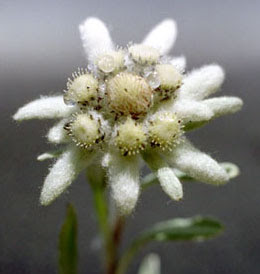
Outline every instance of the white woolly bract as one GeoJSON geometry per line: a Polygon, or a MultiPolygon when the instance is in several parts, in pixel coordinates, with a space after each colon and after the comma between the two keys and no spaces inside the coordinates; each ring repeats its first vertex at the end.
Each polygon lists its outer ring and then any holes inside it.
{"type": "Polygon", "coordinates": [[[153,253],[149,254],[144,258],[140,267],[138,271],[138,274],[161,274],[161,268],[160,257],[156,254],[153,253]]]}
{"type": "Polygon", "coordinates": [[[68,142],[69,140],[66,130],[64,129],[64,125],[65,125],[67,121],[68,123],[68,119],[62,119],[62,120],[55,124],[48,132],[47,137],[48,141],[55,144],[59,144],[68,142]]]}
{"type": "Polygon", "coordinates": [[[43,205],[48,205],[60,195],[73,181],[84,167],[86,167],[91,162],[93,155],[87,155],[87,153],[84,153],[84,158],[80,151],[80,150],[76,148],[68,148],[58,159],[55,163],[51,168],[49,173],[44,182],[40,198],[40,203],[43,205]]]}
{"type": "Polygon", "coordinates": [[[146,162],[153,171],[156,172],[157,177],[164,192],[171,197],[171,199],[179,201],[183,196],[183,192],[182,185],[179,180],[174,173],[173,169],[167,166],[167,164],[157,151],[149,152],[143,153],[143,157],[146,162]]]}
{"type": "Polygon", "coordinates": [[[61,118],[65,117],[69,115],[73,112],[73,108],[66,105],[65,104],[62,96],[57,96],[53,97],[42,97],[39,99],[33,101],[20,108],[13,117],[14,119],[19,121],[33,119],[46,119],[61,118]]]}
{"type": "Polygon", "coordinates": [[[38,161],[43,161],[55,158],[57,157],[57,154],[54,152],[46,152],[44,153],[39,155],[37,158],[38,161]]]}
{"type": "Polygon", "coordinates": [[[175,21],[170,19],[165,19],[167,20],[164,20],[153,28],[148,34],[143,41],[142,44],[150,46],[155,48],[159,50],[161,54],[166,54],[170,51],[174,44],[177,36],[177,27],[175,21]]]}
{"type": "Polygon", "coordinates": [[[101,166],[105,168],[108,168],[111,158],[111,154],[109,153],[105,153],[102,158],[101,161],[101,166]]]}
{"type": "Polygon", "coordinates": [[[184,124],[188,122],[193,122],[206,121],[210,120],[213,116],[214,114],[210,107],[205,104],[202,102],[187,100],[179,100],[175,102],[174,103],[171,110],[182,120],[184,124]]]}
{"type": "Polygon", "coordinates": [[[207,65],[197,69],[193,70],[192,72],[188,74],[186,78],[184,78],[182,87],[180,88],[180,92],[179,97],[183,99],[183,98],[191,100],[200,100],[205,98],[214,93],[219,89],[222,84],[224,80],[224,71],[220,66],[216,65],[207,65]]]}
{"type": "Polygon", "coordinates": [[[172,166],[177,168],[184,172],[193,178],[199,181],[215,185],[225,184],[229,180],[228,175],[224,169],[213,159],[208,155],[197,150],[189,141],[185,140],[176,147],[173,151],[166,154],[166,159],[172,166]]]}
{"type": "Polygon", "coordinates": [[[170,65],[171,63],[179,72],[184,73],[184,72],[186,68],[186,60],[185,56],[178,56],[180,57],[175,57],[170,61],[170,65]]]}
{"type": "Polygon", "coordinates": [[[203,101],[203,105],[204,104],[211,109],[211,110],[214,114],[214,117],[222,116],[223,115],[230,114],[234,113],[238,111],[242,108],[243,102],[240,98],[236,97],[220,97],[216,98],[211,98],[203,101]]]}
{"type": "Polygon", "coordinates": [[[90,17],[82,23],[79,27],[80,34],[85,52],[90,62],[94,63],[95,59],[101,54],[114,49],[113,43],[110,36],[109,32],[105,24],[100,20],[98,18],[90,17]]]}
{"type": "Polygon", "coordinates": [[[119,211],[123,215],[127,215],[131,213],[135,207],[138,199],[140,189],[139,178],[139,158],[135,156],[125,157],[118,154],[111,154],[111,158],[110,158],[108,170],[109,174],[109,182],[111,189],[113,198],[119,211]]]}
{"type": "Polygon", "coordinates": [[[172,199],[177,201],[183,198],[183,192],[182,185],[179,180],[176,176],[171,168],[167,167],[164,167],[157,170],[157,176],[161,186],[165,193],[171,197],[172,199]]]}

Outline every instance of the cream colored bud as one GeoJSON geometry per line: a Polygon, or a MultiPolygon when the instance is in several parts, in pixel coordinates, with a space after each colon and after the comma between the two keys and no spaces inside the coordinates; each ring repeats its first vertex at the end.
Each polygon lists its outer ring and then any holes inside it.
{"type": "Polygon", "coordinates": [[[70,78],[67,84],[67,90],[64,96],[64,99],[65,103],[77,103],[88,104],[93,101],[97,100],[98,94],[98,81],[92,75],[79,70],[79,72],[73,74],[74,79],[72,81],[70,78]]]}
{"type": "Polygon", "coordinates": [[[65,126],[65,129],[68,130],[69,134],[74,142],[79,146],[83,148],[87,148],[92,146],[93,144],[97,143],[102,139],[102,135],[100,129],[100,121],[95,120],[91,114],[84,113],[80,113],[80,114],[75,115],[75,119],[65,126]]]}
{"type": "Polygon", "coordinates": [[[181,122],[175,114],[168,112],[158,112],[153,116],[149,122],[148,130],[149,138],[150,142],[153,147],[159,147],[163,150],[167,149],[170,150],[177,144],[180,142],[180,138],[183,132],[181,122]]]}
{"type": "Polygon", "coordinates": [[[99,69],[105,73],[117,72],[119,70],[124,67],[124,56],[123,51],[119,50],[120,51],[112,51],[105,54],[103,54],[97,58],[97,62],[96,62],[99,69]]]}
{"type": "Polygon", "coordinates": [[[128,117],[126,121],[118,126],[117,130],[116,128],[115,144],[121,151],[124,156],[130,155],[134,155],[138,153],[145,148],[146,142],[146,135],[144,131],[143,132],[143,128],[142,124],[138,123],[129,117],[128,117]]]}
{"type": "Polygon", "coordinates": [[[131,46],[130,46],[128,50],[133,60],[139,63],[144,64],[152,64],[156,63],[159,59],[160,58],[160,54],[158,50],[152,47],[141,44],[135,44],[131,46]]]}
{"type": "Polygon", "coordinates": [[[161,64],[156,66],[156,70],[160,83],[159,89],[162,91],[164,91],[166,94],[169,93],[169,95],[181,86],[182,80],[182,76],[180,73],[173,65],[169,64],[161,64]]]}
{"type": "Polygon", "coordinates": [[[134,118],[139,117],[147,112],[152,102],[152,89],[145,80],[145,79],[139,76],[124,72],[121,72],[107,82],[107,93],[109,105],[111,109],[117,113],[125,115],[130,115],[134,118]]]}

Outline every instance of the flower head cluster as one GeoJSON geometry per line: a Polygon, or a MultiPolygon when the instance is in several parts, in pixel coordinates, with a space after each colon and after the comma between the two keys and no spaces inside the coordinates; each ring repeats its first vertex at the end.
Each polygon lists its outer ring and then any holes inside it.
{"type": "MultiPolygon", "coordinates": [[[[79,69],[68,80],[67,87],[63,96],[41,98],[24,106],[14,115],[14,119],[19,120],[38,118],[62,118],[48,133],[47,138],[51,143],[67,145],[51,169],[44,183],[40,200],[43,205],[49,204],[64,191],[84,168],[90,169],[93,164],[106,169],[113,198],[122,214],[128,214],[134,209],[140,192],[139,166],[144,162],[156,173],[163,190],[174,200],[180,200],[183,195],[182,186],[174,171],[178,169],[200,181],[217,185],[227,182],[229,178],[224,169],[211,157],[195,148],[184,136],[186,130],[199,126],[218,116],[235,112],[241,108],[242,102],[239,98],[231,97],[206,98],[218,90],[224,79],[224,71],[217,65],[209,65],[185,74],[185,57],[174,58],[167,55],[175,41],[176,35],[176,26],[174,21],[166,20],[155,27],[140,44],[131,43],[125,48],[115,47],[105,25],[99,19],[89,18],[79,27],[82,40],[89,62],[87,68],[79,69]]],[[[39,159],[51,158],[54,154],[42,154],[39,159]]]]}

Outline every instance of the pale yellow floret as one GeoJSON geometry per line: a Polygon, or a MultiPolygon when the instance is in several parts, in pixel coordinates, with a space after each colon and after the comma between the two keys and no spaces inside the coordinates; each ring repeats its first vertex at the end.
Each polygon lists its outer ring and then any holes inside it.
{"type": "Polygon", "coordinates": [[[115,139],[114,141],[116,146],[120,149],[123,155],[134,155],[138,153],[145,148],[146,144],[146,135],[144,131],[143,132],[143,128],[142,124],[138,123],[129,117],[128,117],[126,121],[118,126],[115,139]]]}
{"type": "Polygon", "coordinates": [[[71,137],[74,142],[79,146],[83,148],[87,148],[98,142],[101,137],[100,126],[100,122],[95,120],[92,115],[82,113],[76,115],[74,120],[68,125],[64,128],[70,133],[68,133],[71,137]]]}
{"type": "Polygon", "coordinates": [[[96,63],[99,69],[105,73],[116,72],[123,68],[124,66],[124,54],[122,50],[118,50],[120,51],[111,51],[107,53],[100,55],[97,59],[96,63]]]}
{"type": "Polygon", "coordinates": [[[130,115],[134,118],[138,117],[141,115],[146,114],[151,104],[152,100],[152,89],[145,80],[145,79],[139,76],[124,72],[121,72],[107,82],[107,93],[109,106],[111,110],[119,114],[126,115],[130,115]]]}
{"type": "Polygon", "coordinates": [[[64,96],[64,101],[69,103],[72,102],[85,104],[89,104],[89,103],[97,100],[98,96],[98,80],[93,77],[93,75],[86,73],[85,74],[83,70],[79,70],[78,73],[74,73],[73,76],[73,80],[69,79],[67,85],[67,90],[64,96]]]}
{"type": "Polygon", "coordinates": [[[155,114],[149,122],[148,129],[149,139],[153,147],[159,147],[163,150],[167,149],[170,150],[177,144],[180,142],[180,138],[183,132],[181,122],[175,114],[168,112],[161,112],[156,114],[155,114]]]}
{"type": "Polygon", "coordinates": [[[169,64],[161,64],[156,66],[156,70],[158,77],[160,81],[160,85],[159,89],[160,89],[163,91],[170,93],[169,95],[181,86],[182,80],[182,76],[181,74],[173,65],[169,64]]]}
{"type": "Polygon", "coordinates": [[[159,60],[160,56],[160,54],[158,50],[152,47],[146,45],[140,44],[135,44],[131,46],[128,48],[130,55],[134,61],[135,61],[142,64],[154,64],[159,60]]]}

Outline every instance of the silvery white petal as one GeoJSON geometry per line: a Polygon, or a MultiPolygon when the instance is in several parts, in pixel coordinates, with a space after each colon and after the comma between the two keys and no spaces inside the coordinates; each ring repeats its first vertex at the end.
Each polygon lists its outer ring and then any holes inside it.
{"type": "Polygon", "coordinates": [[[156,175],[164,192],[168,195],[174,200],[178,200],[182,199],[183,195],[183,192],[182,185],[179,180],[174,173],[172,168],[168,167],[166,162],[165,161],[157,151],[154,151],[150,152],[146,152],[142,154],[144,160],[155,173],[156,171],[156,175]]]}
{"type": "Polygon", "coordinates": [[[200,151],[193,146],[189,141],[185,140],[179,145],[171,152],[166,153],[166,159],[172,166],[177,168],[186,173],[193,178],[199,181],[210,184],[217,185],[223,184],[227,182],[229,178],[224,168],[223,168],[213,159],[208,155],[200,151]]]}
{"type": "Polygon", "coordinates": [[[195,122],[206,121],[210,120],[213,116],[214,114],[212,110],[207,105],[197,101],[187,100],[176,100],[173,105],[172,107],[172,111],[177,114],[178,117],[182,120],[184,124],[190,122],[195,122]]]}
{"type": "Polygon", "coordinates": [[[223,116],[221,115],[231,114],[236,112],[240,110],[243,104],[243,102],[240,98],[236,97],[219,97],[217,98],[211,98],[203,101],[203,105],[204,104],[212,110],[214,114],[214,117],[223,116]]]}
{"type": "Polygon", "coordinates": [[[145,38],[142,43],[149,46],[153,47],[159,50],[161,54],[166,54],[170,51],[174,44],[177,36],[177,27],[175,21],[171,19],[166,19],[154,27],[148,34],[145,38]]]}
{"type": "Polygon", "coordinates": [[[183,192],[182,185],[179,180],[174,173],[173,169],[168,167],[164,167],[157,170],[157,176],[161,186],[165,193],[170,196],[170,198],[177,201],[183,198],[183,192]]]}
{"type": "Polygon", "coordinates": [[[90,154],[88,156],[85,152],[84,156],[79,149],[75,148],[68,148],[58,159],[55,163],[51,168],[49,173],[44,182],[40,198],[40,203],[43,205],[48,205],[56,199],[76,178],[83,168],[85,168],[91,161],[94,155],[90,154]]]}
{"type": "Polygon", "coordinates": [[[160,257],[156,254],[153,253],[149,254],[144,258],[138,271],[138,274],[160,274],[161,272],[161,268],[160,257]]]}
{"type": "Polygon", "coordinates": [[[91,17],[86,19],[83,23],[79,25],[79,28],[80,34],[85,52],[90,62],[94,62],[95,58],[101,53],[115,49],[108,30],[106,26],[102,21],[97,18],[93,17],[91,17]]]}
{"type": "Polygon", "coordinates": [[[107,168],[108,167],[111,160],[111,154],[109,153],[105,153],[102,158],[101,163],[102,167],[107,168]]]}
{"type": "Polygon", "coordinates": [[[43,161],[59,157],[63,152],[63,150],[61,149],[60,149],[53,151],[49,151],[39,155],[37,158],[38,161],[43,161]]]}
{"type": "Polygon", "coordinates": [[[224,71],[220,66],[216,65],[208,65],[194,70],[190,73],[183,80],[183,84],[180,89],[180,94],[178,95],[182,98],[193,100],[192,99],[196,100],[200,100],[205,98],[214,93],[219,89],[222,84],[224,80],[224,71]]]}
{"type": "Polygon", "coordinates": [[[48,141],[55,144],[59,144],[68,142],[69,140],[66,130],[65,131],[64,126],[68,121],[68,119],[62,119],[62,120],[55,124],[49,131],[47,135],[47,137],[48,141]]]}
{"type": "Polygon", "coordinates": [[[62,96],[56,96],[54,97],[42,97],[39,99],[33,101],[20,108],[13,117],[14,119],[19,121],[33,119],[45,119],[62,118],[67,116],[70,115],[73,110],[73,108],[68,106],[64,103],[63,98],[62,96]]]}
{"type": "Polygon", "coordinates": [[[112,193],[112,196],[116,204],[119,211],[122,215],[127,215],[131,213],[135,207],[138,199],[140,190],[139,173],[139,158],[133,156],[129,157],[125,157],[118,154],[111,154],[111,158],[109,162],[108,173],[109,171],[109,181],[112,193]]]}
{"type": "Polygon", "coordinates": [[[186,58],[184,56],[180,56],[178,57],[174,57],[170,62],[179,72],[184,73],[184,72],[186,68],[186,58]]]}

